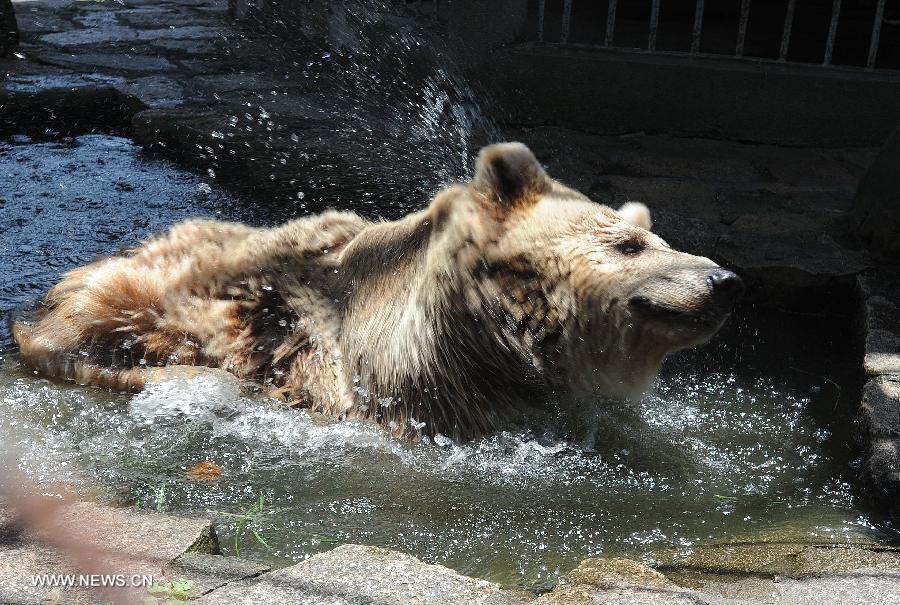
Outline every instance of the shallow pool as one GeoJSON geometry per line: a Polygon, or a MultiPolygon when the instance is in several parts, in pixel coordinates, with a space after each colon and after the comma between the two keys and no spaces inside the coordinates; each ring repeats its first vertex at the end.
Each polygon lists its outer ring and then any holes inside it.
{"type": "MultiPolygon", "coordinates": [[[[151,509],[209,516],[218,523],[223,550],[285,563],[348,542],[389,546],[476,576],[512,585],[539,587],[592,554],[622,554],[650,560],[658,549],[688,547],[700,541],[787,530],[839,541],[886,538],[858,501],[854,472],[838,409],[838,386],[833,378],[778,362],[779,372],[718,338],[699,356],[685,356],[670,363],[660,383],[636,411],[605,403],[586,414],[595,428],[575,443],[550,435],[508,432],[463,445],[448,442],[408,444],[393,440],[372,424],[330,422],[241,393],[236,383],[207,375],[158,384],[134,397],[48,381],[19,366],[5,325],[0,334],[0,429],[2,457],[51,492],[66,487],[103,500],[151,509]],[[214,481],[193,480],[184,473],[200,462],[212,462],[223,470],[214,481]],[[261,500],[262,508],[249,523],[240,516],[261,500]]],[[[129,244],[190,215],[284,219],[218,192],[198,177],[145,157],[126,139],[94,135],[61,141],[37,142],[22,138],[0,143],[0,309],[5,312],[39,296],[67,269],[129,244]]]]}

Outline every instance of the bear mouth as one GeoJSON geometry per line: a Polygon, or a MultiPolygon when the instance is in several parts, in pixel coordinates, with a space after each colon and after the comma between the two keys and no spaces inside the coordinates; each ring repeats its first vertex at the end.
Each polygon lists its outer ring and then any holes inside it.
{"type": "Polygon", "coordinates": [[[667,327],[679,327],[698,332],[716,331],[730,314],[730,309],[711,303],[701,308],[691,308],[679,307],[643,296],[636,296],[629,301],[630,308],[644,319],[665,325],[667,327]]]}

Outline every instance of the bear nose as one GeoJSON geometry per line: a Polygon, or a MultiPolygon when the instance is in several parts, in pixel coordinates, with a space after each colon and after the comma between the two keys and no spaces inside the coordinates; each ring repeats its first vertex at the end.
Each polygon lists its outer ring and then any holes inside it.
{"type": "Polygon", "coordinates": [[[743,293],[745,288],[743,282],[739,276],[732,272],[721,268],[713,271],[708,278],[708,282],[716,299],[729,304],[737,300],[743,293]]]}

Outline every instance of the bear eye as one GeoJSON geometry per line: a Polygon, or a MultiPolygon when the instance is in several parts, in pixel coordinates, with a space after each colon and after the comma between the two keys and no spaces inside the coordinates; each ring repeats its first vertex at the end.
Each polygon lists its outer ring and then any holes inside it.
{"type": "Polygon", "coordinates": [[[636,238],[632,238],[621,242],[616,245],[616,249],[621,253],[627,255],[636,255],[643,251],[646,247],[645,242],[636,238]]]}

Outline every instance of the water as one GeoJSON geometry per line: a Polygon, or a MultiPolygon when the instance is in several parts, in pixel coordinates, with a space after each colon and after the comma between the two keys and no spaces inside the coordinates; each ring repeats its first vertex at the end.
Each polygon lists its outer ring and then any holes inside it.
{"type": "MultiPolygon", "coordinates": [[[[231,381],[205,376],[162,383],[134,397],[48,381],[19,366],[5,325],[0,333],[0,454],[49,492],[70,488],[92,498],[155,510],[209,516],[217,522],[224,550],[286,564],[348,541],[392,547],[469,574],[517,586],[544,586],[587,556],[622,554],[651,561],[657,549],[688,547],[702,540],[751,536],[784,529],[834,540],[887,539],[859,502],[837,402],[835,384],[815,372],[784,370],[819,346],[795,345],[777,356],[779,371],[752,362],[772,355],[746,353],[764,341],[753,324],[737,323],[738,346],[719,338],[702,356],[677,359],[638,412],[606,407],[596,414],[597,430],[589,441],[572,443],[553,436],[506,432],[464,445],[447,442],[408,444],[392,440],[380,428],[364,423],[335,423],[242,394],[231,381]],[[263,494],[265,505],[253,523],[270,547],[263,547],[247,529],[235,536],[239,516],[263,494]],[[184,473],[199,462],[212,462],[224,469],[216,481],[190,480],[184,473]]],[[[202,178],[147,159],[126,139],[92,134],[74,139],[35,142],[21,137],[0,144],[0,310],[6,312],[41,295],[67,269],[141,239],[185,217],[200,215],[278,221],[282,215],[221,193],[202,178]]]]}

